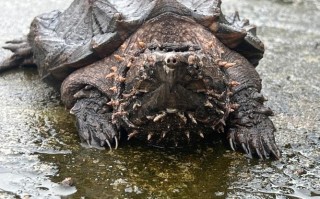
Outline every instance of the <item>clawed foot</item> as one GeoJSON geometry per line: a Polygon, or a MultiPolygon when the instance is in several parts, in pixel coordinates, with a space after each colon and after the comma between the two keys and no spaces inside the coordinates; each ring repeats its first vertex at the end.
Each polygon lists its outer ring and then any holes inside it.
{"type": "Polygon", "coordinates": [[[103,104],[106,104],[106,100],[100,98],[97,99],[84,99],[78,100],[74,106],[70,111],[70,112],[76,116],[78,132],[81,139],[90,146],[97,148],[105,147],[113,148],[117,149],[119,144],[120,136],[115,126],[111,123],[109,115],[103,108],[103,104]]]}
{"type": "Polygon", "coordinates": [[[255,154],[261,159],[269,159],[271,154],[275,159],[280,159],[281,155],[280,151],[276,145],[273,132],[275,131],[272,122],[267,118],[260,123],[252,126],[241,126],[239,125],[229,130],[228,137],[230,146],[234,151],[240,146],[244,152],[251,158],[255,154]]]}
{"type": "Polygon", "coordinates": [[[13,52],[13,55],[10,57],[1,62],[0,63],[0,71],[8,70],[8,69],[20,66],[29,65],[34,65],[33,54],[32,49],[26,38],[24,39],[18,40],[14,40],[6,42],[7,45],[2,48],[9,50],[13,52]]]}

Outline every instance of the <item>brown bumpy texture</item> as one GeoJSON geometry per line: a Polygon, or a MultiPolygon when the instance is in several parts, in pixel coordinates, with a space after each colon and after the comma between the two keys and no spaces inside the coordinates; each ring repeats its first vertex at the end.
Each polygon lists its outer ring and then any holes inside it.
{"type": "Polygon", "coordinates": [[[249,24],[248,20],[240,20],[238,13],[226,18],[221,12],[219,0],[184,1],[180,0],[125,0],[110,1],[104,0],[75,0],[69,8],[63,13],[56,11],[36,17],[32,24],[27,40],[13,41],[6,48],[14,52],[13,56],[1,63],[0,71],[19,65],[32,64],[37,65],[41,77],[62,80],[61,90],[62,100],[76,117],[80,139],[94,147],[118,147],[121,137],[145,139],[149,144],[164,147],[180,147],[211,138],[215,133],[223,133],[233,149],[240,148],[251,157],[254,153],[260,158],[267,158],[271,155],[278,159],[281,155],[275,143],[274,134],[275,129],[269,117],[273,112],[263,106],[264,98],[260,93],[261,81],[255,67],[263,56],[264,46],[256,35],[256,27],[249,24]]]}

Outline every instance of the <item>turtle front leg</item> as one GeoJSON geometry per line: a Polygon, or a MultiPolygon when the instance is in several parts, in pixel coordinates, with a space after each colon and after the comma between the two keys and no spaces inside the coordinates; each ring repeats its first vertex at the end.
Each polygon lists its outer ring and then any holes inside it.
{"type": "Polygon", "coordinates": [[[112,146],[117,149],[120,137],[117,129],[115,125],[111,123],[112,117],[112,110],[108,104],[109,99],[101,94],[100,92],[87,86],[87,87],[81,90],[74,95],[77,100],[70,112],[76,116],[77,126],[79,135],[82,141],[95,148],[108,147],[112,150],[112,146]]]}
{"type": "Polygon", "coordinates": [[[229,82],[231,93],[230,99],[233,104],[233,112],[230,113],[228,123],[228,137],[231,148],[234,150],[238,147],[242,148],[251,158],[254,153],[261,159],[268,158],[273,155],[278,160],[281,156],[280,152],[275,142],[274,131],[275,133],[275,128],[272,122],[268,117],[274,114],[269,108],[265,108],[263,104],[265,100],[263,96],[260,92],[262,87],[259,75],[252,64],[246,59],[240,55],[226,49],[222,55],[222,59],[234,64],[230,67],[224,67],[229,77],[229,82]]]}
{"type": "Polygon", "coordinates": [[[256,154],[261,159],[269,158],[271,154],[278,160],[281,156],[280,152],[275,142],[274,131],[275,133],[275,128],[272,122],[268,117],[273,115],[273,113],[270,109],[263,106],[264,97],[259,92],[256,88],[249,87],[242,90],[234,94],[232,98],[233,103],[238,104],[238,108],[230,114],[230,128],[228,133],[228,137],[230,145],[233,150],[237,147],[241,147],[249,157],[252,157],[252,154],[256,154]]]}
{"type": "Polygon", "coordinates": [[[8,58],[0,62],[0,72],[13,68],[21,66],[31,65],[35,65],[33,58],[33,54],[32,49],[29,43],[26,38],[21,39],[9,41],[6,42],[7,45],[2,48],[9,50],[13,53],[9,58],[8,58]]]}

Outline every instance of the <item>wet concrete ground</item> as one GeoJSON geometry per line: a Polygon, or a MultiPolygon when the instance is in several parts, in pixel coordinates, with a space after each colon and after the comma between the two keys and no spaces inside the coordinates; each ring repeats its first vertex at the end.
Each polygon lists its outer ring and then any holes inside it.
{"type": "MultiPolygon", "coordinates": [[[[248,159],[240,153],[230,151],[221,142],[212,147],[204,147],[194,151],[165,151],[139,146],[135,144],[125,145],[113,152],[88,149],[80,146],[73,120],[60,102],[58,93],[40,80],[34,69],[21,69],[0,74],[0,198],[22,198],[29,195],[33,198],[60,198],[64,196],[68,198],[242,198],[320,198],[320,38],[320,3],[315,0],[300,1],[296,0],[248,0],[244,1],[226,0],[222,2],[224,13],[230,13],[237,9],[241,16],[247,18],[259,28],[258,33],[266,46],[266,53],[258,68],[264,87],[263,92],[269,99],[268,104],[276,113],[272,119],[277,127],[276,140],[284,154],[280,161],[261,161],[248,159]],[[75,180],[75,187],[65,187],[58,183],[70,176],[75,180]]],[[[28,26],[35,15],[54,9],[67,7],[71,1],[53,0],[42,1],[36,0],[0,0],[0,46],[7,40],[17,38],[28,32],[28,26]]],[[[7,56],[8,52],[0,50],[0,58],[7,56]]]]}

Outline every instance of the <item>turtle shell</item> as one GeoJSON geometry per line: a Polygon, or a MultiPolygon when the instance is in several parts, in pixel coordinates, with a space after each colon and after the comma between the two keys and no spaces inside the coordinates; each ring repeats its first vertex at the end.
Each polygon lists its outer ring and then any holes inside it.
{"type": "Polygon", "coordinates": [[[245,57],[255,66],[256,66],[263,55],[264,49],[262,42],[256,36],[255,26],[250,25],[247,20],[240,20],[238,13],[226,18],[221,12],[221,0],[201,0],[197,1],[189,0],[75,0],[65,12],[54,11],[38,16],[32,22],[28,40],[32,47],[33,51],[34,61],[38,66],[40,76],[44,78],[53,76],[54,78],[62,80],[67,77],[70,73],[81,67],[86,66],[111,54],[119,48],[123,42],[129,38],[144,22],[164,13],[171,12],[183,16],[190,17],[214,33],[215,36],[230,49],[234,49],[245,57]]]}

